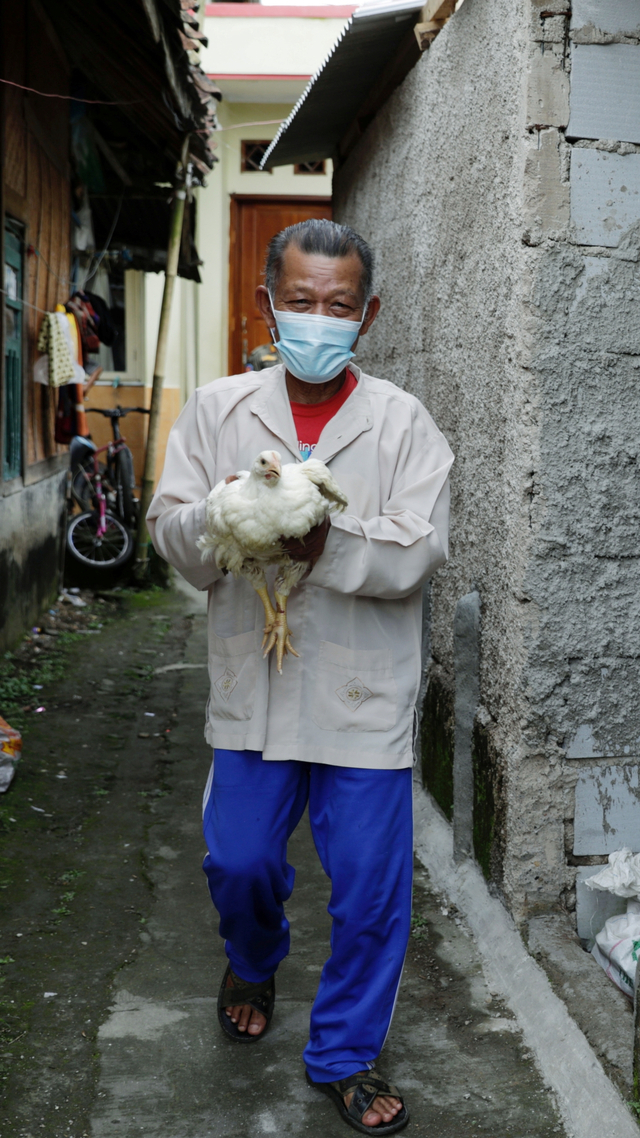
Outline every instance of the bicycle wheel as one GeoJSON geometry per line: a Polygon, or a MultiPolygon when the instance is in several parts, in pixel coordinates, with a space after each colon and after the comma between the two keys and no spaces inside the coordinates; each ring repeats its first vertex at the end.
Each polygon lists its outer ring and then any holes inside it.
{"type": "Polygon", "coordinates": [[[135,481],[132,455],[128,448],[124,448],[117,453],[115,460],[115,482],[117,495],[118,511],[122,519],[131,529],[135,529],[137,524],[137,504],[134,498],[133,492],[135,481]]]}
{"type": "Polygon", "coordinates": [[[120,519],[111,514],[106,514],[106,532],[102,537],[98,537],[97,532],[99,521],[99,513],[89,511],[76,516],[70,522],[67,532],[67,548],[71,555],[81,563],[98,569],[105,568],[112,569],[122,564],[127,560],[133,549],[133,539],[120,519]]]}

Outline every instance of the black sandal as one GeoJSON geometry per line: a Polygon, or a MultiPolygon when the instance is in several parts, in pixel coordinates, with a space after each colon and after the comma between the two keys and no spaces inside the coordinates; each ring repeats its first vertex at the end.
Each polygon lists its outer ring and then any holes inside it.
{"type": "Polygon", "coordinates": [[[219,1023],[225,1033],[232,1039],[239,1042],[252,1043],[262,1039],[270,1024],[275,1004],[275,976],[264,982],[256,984],[243,980],[233,973],[229,964],[223,977],[219,993],[217,1006],[219,1023]],[[265,1017],[267,1021],[264,1030],[257,1035],[251,1035],[246,1031],[240,1032],[237,1026],[225,1012],[225,1008],[247,1004],[265,1017]],[[231,976],[233,986],[227,987],[227,978],[231,976]]]}
{"type": "Polygon", "coordinates": [[[387,1083],[375,1070],[371,1069],[359,1072],[350,1077],[334,1082],[314,1082],[307,1072],[306,1076],[308,1084],[325,1094],[334,1101],[343,1120],[354,1129],[366,1134],[381,1135],[389,1135],[398,1131],[406,1126],[410,1117],[400,1093],[395,1086],[387,1083]],[[365,1113],[371,1108],[375,1098],[381,1094],[399,1099],[402,1105],[400,1112],[395,1116],[392,1122],[386,1123],[382,1122],[375,1126],[366,1125],[361,1121],[365,1113]],[[349,1108],[345,1105],[344,1096],[353,1091],[353,1096],[349,1108]]]}

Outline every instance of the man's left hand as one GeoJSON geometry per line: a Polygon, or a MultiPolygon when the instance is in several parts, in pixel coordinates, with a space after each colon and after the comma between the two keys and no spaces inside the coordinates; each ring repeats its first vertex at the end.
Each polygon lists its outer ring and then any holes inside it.
{"type": "Polygon", "coordinates": [[[331,523],[328,515],[323,522],[313,527],[303,539],[287,538],[280,538],[283,551],[287,553],[294,561],[308,562],[311,570],[323,552],[331,523]]]}

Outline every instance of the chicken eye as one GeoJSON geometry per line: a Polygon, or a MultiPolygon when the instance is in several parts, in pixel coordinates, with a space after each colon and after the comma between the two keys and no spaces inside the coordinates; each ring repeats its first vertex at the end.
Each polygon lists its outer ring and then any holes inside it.
{"type": "Polygon", "coordinates": [[[262,465],[266,465],[266,460],[262,459],[260,461],[262,465]]]}

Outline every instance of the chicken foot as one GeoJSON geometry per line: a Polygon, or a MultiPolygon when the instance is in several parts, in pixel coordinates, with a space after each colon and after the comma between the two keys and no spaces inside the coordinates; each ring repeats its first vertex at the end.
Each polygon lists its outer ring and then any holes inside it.
{"type": "Polygon", "coordinates": [[[288,598],[288,594],[281,593],[276,588],[275,592],[276,608],[273,625],[269,632],[268,640],[263,654],[265,658],[275,645],[276,651],[277,670],[282,675],[282,665],[284,657],[289,652],[299,659],[299,654],[293,649],[290,638],[291,634],[287,622],[286,614],[288,598]]]}
{"type": "MultiPolygon", "coordinates": [[[[254,585],[255,590],[262,601],[265,613],[265,625],[263,631],[263,635],[262,648],[264,649],[267,642],[274,628],[276,621],[276,612],[273,607],[266,583],[262,585],[254,585]]],[[[265,657],[270,649],[268,648],[264,653],[265,657]]],[[[270,647],[274,646],[270,643],[270,647]]]]}

